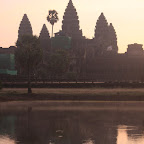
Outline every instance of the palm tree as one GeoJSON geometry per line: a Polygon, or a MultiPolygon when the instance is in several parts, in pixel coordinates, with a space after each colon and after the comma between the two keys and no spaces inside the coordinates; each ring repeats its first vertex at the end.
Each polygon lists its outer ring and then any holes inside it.
{"type": "Polygon", "coordinates": [[[49,10],[49,15],[47,17],[48,22],[50,22],[52,26],[52,38],[53,36],[53,29],[54,23],[55,23],[59,20],[57,11],[55,10],[49,10]]]}
{"type": "Polygon", "coordinates": [[[17,68],[18,66],[21,70],[21,71],[26,73],[28,78],[28,93],[32,93],[31,86],[31,75],[34,71],[40,62],[41,62],[42,58],[42,49],[40,47],[39,39],[35,36],[25,35],[20,38],[22,39],[18,39],[17,43],[16,41],[17,48],[15,52],[15,57],[17,68]]]}

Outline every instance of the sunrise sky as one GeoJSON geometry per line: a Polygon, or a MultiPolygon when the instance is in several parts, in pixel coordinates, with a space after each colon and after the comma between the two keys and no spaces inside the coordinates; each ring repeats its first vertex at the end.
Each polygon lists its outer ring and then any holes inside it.
{"type": "MultiPolygon", "coordinates": [[[[98,18],[101,12],[103,12],[107,19],[108,23],[112,23],[116,31],[118,40],[119,53],[123,53],[127,50],[127,45],[134,43],[144,44],[144,0],[72,0],[74,5],[77,10],[80,22],[80,27],[83,31],[83,35],[91,39],[94,35],[94,29],[98,18]]],[[[51,34],[51,25],[47,22],[46,18],[48,14],[48,10],[54,9],[58,12],[59,16],[59,21],[55,24],[54,28],[54,32],[58,32],[61,28],[63,16],[64,12],[69,0],[0,0],[0,47],[8,47],[15,44],[18,34],[18,30],[20,22],[22,18],[25,13],[27,14],[30,21],[33,29],[33,33],[38,36],[44,23],[46,24],[49,31],[51,34]]]]}

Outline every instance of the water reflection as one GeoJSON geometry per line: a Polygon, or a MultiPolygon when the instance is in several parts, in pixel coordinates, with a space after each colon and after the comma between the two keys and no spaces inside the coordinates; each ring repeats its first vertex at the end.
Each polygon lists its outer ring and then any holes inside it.
{"type": "Polygon", "coordinates": [[[0,144],[48,144],[144,144],[144,116],[142,111],[135,111],[137,112],[131,111],[107,110],[83,111],[79,111],[75,110],[71,111],[42,110],[38,109],[36,110],[30,107],[26,110],[16,111],[0,111],[0,144]]]}
{"type": "Polygon", "coordinates": [[[117,144],[125,143],[123,144],[144,144],[144,138],[143,131],[140,135],[140,132],[138,128],[139,127],[130,127],[123,125],[124,126],[120,125],[122,126],[118,126],[118,134],[117,139],[118,137],[117,144]],[[132,133],[134,134],[131,134],[132,133]]]}
{"type": "Polygon", "coordinates": [[[90,139],[88,140],[84,140],[82,144],[94,144],[95,142],[96,141],[90,139]]]}
{"type": "Polygon", "coordinates": [[[0,135],[0,144],[16,144],[16,141],[12,139],[8,136],[0,135]]]}

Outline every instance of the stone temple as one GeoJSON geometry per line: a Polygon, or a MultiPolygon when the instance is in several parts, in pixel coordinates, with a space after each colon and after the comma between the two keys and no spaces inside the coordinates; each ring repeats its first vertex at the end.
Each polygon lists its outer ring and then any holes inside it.
{"type": "Polygon", "coordinates": [[[20,36],[27,35],[33,35],[33,33],[31,25],[29,20],[26,14],[24,14],[22,21],[21,21],[18,33],[18,39],[22,37],[20,36]]]}
{"type": "MultiPolygon", "coordinates": [[[[94,39],[87,39],[83,34],[79,24],[79,19],[78,14],[72,0],[70,0],[65,10],[62,23],[62,29],[54,35],[56,37],[50,38],[49,30],[48,30],[45,24],[43,26],[39,36],[41,47],[44,52],[44,58],[58,49],[66,49],[69,53],[71,59],[71,63],[68,71],[76,73],[79,78],[84,78],[89,80],[102,81],[140,81],[144,79],[144,52],[141,44],[137,44],[137,43],[129,45],[126,53],[120,54],[118,53],[117,36],[115,29],[112,23],[108,23],[105,14],[101,13],[96,23],[94,30],[94,39]]],[[[29,19],[26,14],[24,14],[18,31],[18,39],[23,35],[33,35],[32,27],[29,19]]],[[[9,49],[4,50],[0,47],[0,53],[3,53],[3,51],[7,51],[9,54],[9,49]]]]}

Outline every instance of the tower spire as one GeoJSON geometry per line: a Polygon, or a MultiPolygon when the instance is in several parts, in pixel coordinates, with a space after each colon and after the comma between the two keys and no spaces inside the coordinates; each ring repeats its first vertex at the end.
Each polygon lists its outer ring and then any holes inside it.
{"type": "Polygon", "coordinates": [[[114,52],[117,53],[118,51],[117,41],[117,37],[116,32],[112,24],[113,23],[110,23],[109,28],[109,35],[110,45],[111,45],[114,52]]]}
{"type": "Polygon", "coordinates": [[[44,24],[40,33],[40,34],[39,38],[42,39],[49,39],[50,38],[48,30],[45,24],[44,24]]]}
{"type": "Polygon", "coordinates": [[[104,54],[102,53],[106,52],[107,48],[109,45],[109,30],[108,23],[103,13],[102,12],[98,19],[96,24],[95,31],[95,36],[96,50],[96,54],[104,54]]]}
{"type": "Polygon", "coordinates": [[[27,16],[27,14],[24,14],[24,15],[20,24],[18,32],[18,39],[22,37],[20,36],[27,35],[33,35],[32,27],[30,22],[27,16]]]}
{"type": "Polygon", "coordinates": [[[46,60],[47,56],[47,55],[50,51],[51,45],[50,47],[51,42],[50,41],[50,37],[49,32],[45,24],[43,24],[43,26],[39,36],[40,44],[41,49],[42,47],[43,53],[43,59],[46,60]]]}
{"type": "Polygon", "coordinates": [[[74,38],[81,38],[82,36],[82,32],[79,27],[79,22],[76,10],[72,2],[72,0],[69,0],[69,2],[64,14],[62,24],[62,31],[67,35],[74,38]]]}
{"type": "Polygon", "coordinates": [[[72,1],[73,0],[68,0],[70,1],[68,2],[73,4],[72,1]]]}

